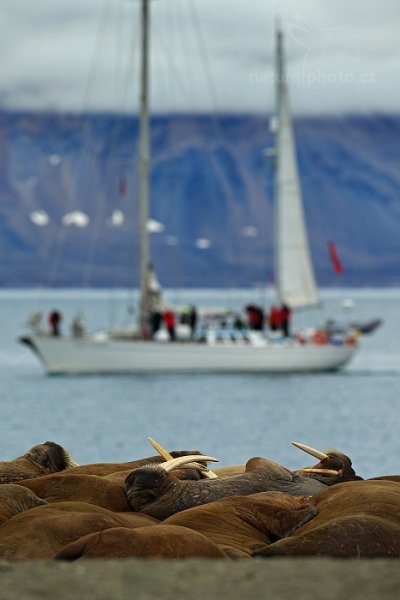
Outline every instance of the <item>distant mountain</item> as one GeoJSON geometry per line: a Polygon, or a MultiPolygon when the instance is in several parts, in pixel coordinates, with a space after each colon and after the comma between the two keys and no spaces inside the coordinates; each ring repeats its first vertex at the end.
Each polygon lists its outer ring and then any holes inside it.
{"type": "MultiPolygon", "coordinates": [[[[136,119],[115,115],[77,115],[0,112],[0,286],[128,286],[137,284],[137,245],[136,224],[138,123],[136,119]]],[[[265,148],[274,144],[268,129],[268,119],[252,115],[215,116],[211,115],[168,115],[155,117],[152,122],[152,191],[151,214],[156,229],[164,229],[151,235],[152,257],[162,284],[167,287],[183,286],[253,286],[273,282],[273,167],[265,156],[265,148]]],[[[400,282],[400,116],[303,117],[295,122],[306,217],[310,235],[310,244],[318,282],[326,286],[392,285],[400,282]],[[345,271],[336,276],[330,262],[327,246],[329,239],[334,241],[345,271]]]]}

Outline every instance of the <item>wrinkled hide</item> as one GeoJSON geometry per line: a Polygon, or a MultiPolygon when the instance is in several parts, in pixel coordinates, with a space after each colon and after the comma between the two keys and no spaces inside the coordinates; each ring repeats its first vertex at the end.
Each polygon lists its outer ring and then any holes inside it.
{"type": "Polygon", "coordinates": [[[50,559],[64,547],[71,542],[89,533],[122,526],[132,528],[156,524],[157,521],[144,515],[138,515],[130,513],[115,513],[99,507],[84,503],[74,502],[62,502],[38,507],[26,511],[11,518],[0,527],[0,559],[11,561],[45,559],[50,559]]]}
{"type": "Polygon", "coordinates": [[[167,473],[160,467],[153,465],[142,467],[133,471],[126,480],[124,488],[133,511],[145,513],[162,520],[180,511],[227,497],[235,495],[247,495],[267,491],[281,491],[294,495],[312,495],[326,488],[325,485],[311,478],[301,476],[291,472],[280,465],[264,458],[251,458],[246,465],[246,472],[236,476],[223,479],[202,479],[198,481],[180,481],[171,473],[167,473]]]}
{"type": "Polygon", "coordinates": [[[21,481],[20,485],[32,490],[36,495],[50,503],[58,502],[73,501],[84,502],[105,508],[109,510],[117,512],[130,511],[131,509],[122,486],[106,479],[95,475],[76,475],[71,472],[67,472],[66,474],[62,473],[21,481]]]}
{"type": "Polygon", "coordinates": [[[255,556],[325,556],[351,558],[378,557],[400,557],[400,484],[395,482],[367,480],[344,483],[337,485],[314,497],[313,502],[318,512],[314,519],[300,528],[291,536],[255,552],[255,556]]]}
{"type": "Polygon", "coordinates": [[[67,451],[61,446],[53,442],[46,442],[43,444],[37,445],[33,447],[23,455],[12,460],[0,462],[0,483],[10,483],[58,472],[71,468],[75,464],[67,451]]]}
{"type": "Polygon", "coordinates": [[[63,548],[54,558],[58,559],[75,560],[82,558],[93,558],[112,559],[133,557],[142,558],[165,559],[202,558],[228,558],[211,540],[199,533],[183,527],[168,525],[154,525],[150,527],[141,527],[135,530],[124,528],[116,528],[87,535],[63,548]]]}
{"type": "Polygon", "coordinates": [[[265,492],[248,496],[233,496],[192,508],[175,514],[164,521],[161,526],[168,525],[180,525],[202,533],[212,541],[231,558],[251,558],[254,551],[288,535],[315,516],[317,510],[311,504],[311,497],[293,496],[279,492],[265,492]]]}
{"type": "Polygon", "coordinates": [[[0,486],[0,526],[8,520],[18,514],[30,509],[47,504],[47,502],[37,496],[30,490],[15,484],[4,484],[0,486]]]}

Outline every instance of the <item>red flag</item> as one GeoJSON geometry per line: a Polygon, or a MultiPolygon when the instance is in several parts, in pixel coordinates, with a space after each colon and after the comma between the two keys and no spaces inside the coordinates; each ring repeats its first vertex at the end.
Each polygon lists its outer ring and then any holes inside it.
{"type": "Polygon", "coordinates": [[[343,272],[343,266],[340,260],[334,243],[330,240],[329,242],[328,240],[328,245],[329,253],[335,273],[339,274],[343,272]]]}

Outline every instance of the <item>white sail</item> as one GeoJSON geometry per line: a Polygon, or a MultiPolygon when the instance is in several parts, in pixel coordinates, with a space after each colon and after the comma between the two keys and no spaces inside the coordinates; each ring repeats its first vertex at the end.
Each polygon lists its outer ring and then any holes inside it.
{"type": "Polygon", "coordinates": [[[304,218],[301,191],[297,166],[296,154],[289,102],[289,97],[284,62],[282,33],[277,31],[276,82],[277,138],[275,192],[275,276],[279,300],[293,308],[319,305],[319,298],[309,251],[308,241],[304,218]]]}

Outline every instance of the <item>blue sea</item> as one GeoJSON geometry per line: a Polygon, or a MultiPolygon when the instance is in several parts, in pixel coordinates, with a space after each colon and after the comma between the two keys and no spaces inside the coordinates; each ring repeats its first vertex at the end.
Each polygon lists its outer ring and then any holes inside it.
{"type": "MultiPolygon", "coordinates": [[[[27,332],[26,319],[34,311],[46,313],[55,307],[62,311],[64,333],[75,312],[83,310],[88,328],[96,329],[132,319],[136,298],[129,290],[1,290],[2,334],[0,340],[0,460],[8,460],[23,453],[33,445],[49,440],[57,442],[67,448],[78,463],[132,460],[154,454],[146,436],[151,436],[169,450],[196,449],[220,459],[220,465],[243,463],[253,456],[265,456],[293,469],[312,464],[314,460],[291,445],[293,439],[320,449],[336,448],[350,456],[357,473],[363,477],[400,473],[400,445],[398,429],[400,408],[400,288],[384,289],[339,289],[322,291],[323,307],[317,316],[321,321],[330,316],[341,318],[383,318],[383,325],[372,334],[361,337],[359,352],[346,368],[336,373],[291,375],[185,375],[179,374],[96,376],[46,376],[30,350],[18,343],[18,336],[27,332]],[[345,308],[343,300],[352,299],[353,308],[345,308]]],[[[174,304],[194,303],[204,306],[241,308],[249,302],[269,303],[272,297],[269,291],[259,289],[251,292],[242,290],[186,290],[165,292],[167,297],[174,304]]],[[[299,321],[308,317],[300,314],[299,321]]]]}

